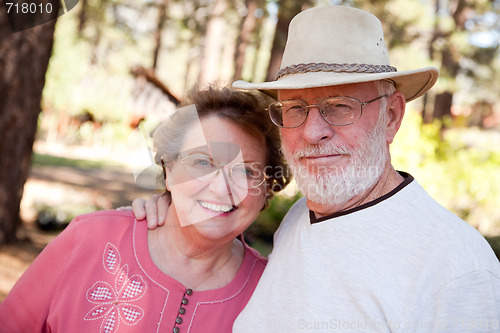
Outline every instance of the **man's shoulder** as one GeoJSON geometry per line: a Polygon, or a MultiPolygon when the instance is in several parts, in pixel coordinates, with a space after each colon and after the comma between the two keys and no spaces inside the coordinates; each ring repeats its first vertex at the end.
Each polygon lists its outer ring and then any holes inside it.
{"type": "Polygon", "coordinates": [[[308,211],[307,205],[307,201],[306,197],[302,197],[293,204],[288,211],[284,218],[282,223],[284,223],[288,221],[292,221],[297,219],[301,217],[305,211],[308,211]]]}
{"type": "Polygon", "coordinates": [[[404,214],[408,219],[414,219],[418,222],[418,227],[421,228],[427,225],[434,230],[441,229],[445,233],[454,232],[468,234],[478,232],[472,226],[445,207],[435,199],[419,184],[415,181],[409,186],[405,197],[402,197],[399,204],[407,210],[404,214]]]}
{"type": "Polygon", "coordinates": [[[493,266],[498,269],[496,257],[488,243],[478,230],[443,206],[428,194],[418,183],[414,182],[408,189],[407,198],[412,198],[406,203],[401,203],[400,207],[406,207],[404,212],[400,216],[406,230],[412,232],[412,238],[418,239],[420,244],[425,244],[428,252],[434,251],[440,257],[454,262],[473,263],[476,268],[493,266]]]}
{"type": "Polygon", "coordinates": [[[303,212],[304,209],[307,209],[307,201],[306,197],[302,197],[296,201],[291,207],[289,210],[289,213],[295,212],[303,212]]]}
{"type": "Polygon", "coordinates": [[[306,198],[302,197],[292,205],[283,219],[280,224],[278,229],[275,233],[274,238],[275,246],[281,236],[286,233],[295,226],[299,224],[302,219],[309,216],[307,213],[309,212],[306,203],[306,198]]]}

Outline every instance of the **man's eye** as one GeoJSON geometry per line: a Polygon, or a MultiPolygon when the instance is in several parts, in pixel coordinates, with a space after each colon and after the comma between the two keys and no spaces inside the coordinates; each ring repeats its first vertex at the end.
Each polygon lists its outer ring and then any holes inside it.
{"type": "Polygon", "coordinates": [[[344,104],[338,104],[334,106],[333,105],[334,109],[341,111],[350,111],[352,109],[350,105],[344,104]]]}
{"type": "Polygon", "coordinates": [[[283,109],[285,110],[284,113],[286,116],[287,117],[293,117],[301,114],[304,112],[304,108],[302,105],[298,104],[295,105],[287,106],[283,109]]]}
{"type": "Polygon", "coordinates": [[[295,104],[297,105],[291,105],[288,109],[288,110],[293,111],[302,111],[304,110],[304,106],[299,104],[295,104]]]}
{"type": "Polygon", "coordinates": [[[331,115],[336,115],[340,116],[343,115],[347,115],[351,113],[353,109],[352,108],[350,105],[346,104],[335,104],[331,105],[328,105],[325,109],[326,112],[331,115]]]}

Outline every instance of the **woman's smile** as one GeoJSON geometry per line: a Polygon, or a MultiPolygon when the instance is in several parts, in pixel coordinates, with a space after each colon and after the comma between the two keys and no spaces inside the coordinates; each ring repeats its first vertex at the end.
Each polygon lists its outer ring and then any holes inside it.
{"type": "Polygon", "coordinates": [[[205,209],[218,213],[230,213],[238,209],[238,207],[230,204],[219,204],[206,201],[198,200],[198,204],[200,205],[205,209]]]}

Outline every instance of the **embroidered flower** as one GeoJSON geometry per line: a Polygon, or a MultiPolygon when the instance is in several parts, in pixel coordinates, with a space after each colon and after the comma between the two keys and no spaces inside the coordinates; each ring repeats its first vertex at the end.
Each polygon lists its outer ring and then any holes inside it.
{"type": "Polygon", "coordinates": [[[128,325],[136,325],[144,315],[144,310],[140,307],[130,303],[138,300],[143,297],[146,291],[146,285],[143,279],[140,275],[129,276],[128,271],[129,269],[127,263],[120,268],[121,258],[119,250],[109,242],[104,249],[103,262],[104,267],[108,273],[115,275],[114,287],[108,283],[103,281],[96,282],[92,287],[88,289],[86,295],[89,302],[96,304],[86,315],[84,320],[97,320],[103,318],[100,331],[102,333],[113,333],[117,331],[120,323],[123,322],[128,325]]]}

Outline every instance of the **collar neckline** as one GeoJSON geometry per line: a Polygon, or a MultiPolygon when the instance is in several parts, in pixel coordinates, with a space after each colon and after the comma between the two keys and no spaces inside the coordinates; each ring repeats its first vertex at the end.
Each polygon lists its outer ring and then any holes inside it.
{"type": "Polygon", "coordinates": [[[359,206],[343,211],[337,212],[320,218],[316,218],[313,211],[309,210],[310,222],[312,224],[318,223],[323,221],[342,216],[346,215],[368,208],[377,204],[391,197],[400,191],[414,180],[414,177],[407,173],[402,171],[397,172],[405,179],[398,186],[388,193],[376,199],[359,206]]]}

